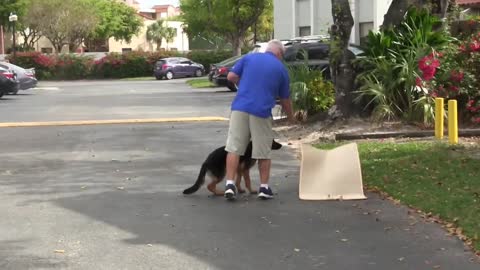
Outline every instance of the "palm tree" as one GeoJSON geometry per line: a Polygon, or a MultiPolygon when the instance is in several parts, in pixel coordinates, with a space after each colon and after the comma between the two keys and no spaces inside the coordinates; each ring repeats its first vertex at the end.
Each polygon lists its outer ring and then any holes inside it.
{"type": "Polygon", "coordinates": [[[172,41],[175,36],[176,29],[170,27],[164,26],[164,22],[163,20],[159,20],[154,23],[148,26],[147,28],[146,37],[149,42],[155,42],[157,45],[156,51],[160,50],[163,39],[165,39],[167,43],[172,41]]]}
{"type": "Polygon", "coordinates": [[[168,43],[172,42],[174,39],[176,35],[176,29],[171,27],[166,27],[165,31],[164,32],[164,39],[166,40],[167,44],[167,50],[168,48],[168,43]]]}

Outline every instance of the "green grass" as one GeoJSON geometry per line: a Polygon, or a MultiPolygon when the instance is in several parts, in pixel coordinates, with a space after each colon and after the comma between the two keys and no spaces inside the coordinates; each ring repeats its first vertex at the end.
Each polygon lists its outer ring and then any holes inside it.
{"type": "MultiPolygon", "coordinates": [[[[438,217],[445,222],[451,223],[448,227],[452,226],[461,228],[461,232],[471,240],[475,249],[480,252],[480,242],[478,238],[480,234],[480,159],[478,159],[480,149],[478,145],[469,147],[461,146],[452,147],[446,144],[437,142],[406,142],[402,143],[360,142],[359,147],[364,183],[368,188],[385,192],[394,198],[409,206],[438,217]]],[[[315,146],[324,149],[330,149],[340,144],[321,144],[315,146]]]]}
{"type": "Polygon", "coordinates": [[[208,80],[208,78],[203,78],[199,79],[190,79],[185,82],[194,88],[207,88],[216,87],[213,83],[208,80]]]}
{"type": "Polygon", "coordinates": [[[119,80],[126,81],[149,81],[156,80],[155,77],[151,76],[147,77],[141,77],[125,78],[119,80]]]}

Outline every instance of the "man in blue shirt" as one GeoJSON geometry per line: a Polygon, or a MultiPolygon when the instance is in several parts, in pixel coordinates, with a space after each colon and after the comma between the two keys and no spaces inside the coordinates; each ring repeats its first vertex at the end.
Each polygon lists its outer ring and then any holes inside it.
{"type": "Polygon", "coordinates": [[[237,189],[234,181],[240,158],[244,153],[251,138],[253,147],[252,157],[258,161],[261,185],[258,196],[263,199],[273,199],[273,193],[268,185],[271,163],[270,155],[273,137],[272,122],[272,109],[276,104],[277,97],[279,97],[282,107],[287,114],[288,119],[293,122],[293,114],[289,87],[290,83],[288,71],[281,61],[285,52],[285,48],[279,40],[273,40],[268,43],[266,53],[253,53],[245,56],[239,60],[228,74],[227,79],[232,82],[239,85],[237,94],[232,104],[229,129],[226,147],[227,154],[227,161],[225,197],[230,200],[236,199],[237,189]]]}

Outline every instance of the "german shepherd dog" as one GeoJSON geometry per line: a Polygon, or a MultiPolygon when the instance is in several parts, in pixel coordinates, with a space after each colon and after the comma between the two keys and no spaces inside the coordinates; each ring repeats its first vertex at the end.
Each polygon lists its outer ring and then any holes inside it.
{"type": "MultiPolygon", "coordinates": [[[[224,191],[216,190],[216,185],[225,179],[226,172],[226,160],[228,152],[224,150],[226,146],[222,146],[210,153],[202,165],[197,179],[194,185],[184,190],[182,194],[192,194],[200,189],[200,188],[204,183],[206,174],[210,175],[211,181],[207,186],[207,189],[214,194],[218,196],[224,196],[224,191]]],[[[252,195],[258,192],[252,189],[251,185],[251,181],[249,173],[250,170],[255,164],[257,160],[252,158],[252,142],[250,142],[247,147],[245,153],[240,158],[236,179],[236,185],[239,193],[246,193],[240,186],[242,177],[244,178],[246,188],[252,195]]],[[[272,142],[272,149],[277,150],[283,146],[274,140],[272,142]]]]}

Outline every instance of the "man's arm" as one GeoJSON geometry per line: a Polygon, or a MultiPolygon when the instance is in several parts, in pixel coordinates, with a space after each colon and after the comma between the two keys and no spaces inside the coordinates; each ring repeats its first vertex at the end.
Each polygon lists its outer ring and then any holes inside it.
{"type": "Polygon", "coordinates": [[[286,98],[288,99],[280,99],[280,103],[283,109],[287,115],[287,117],[288,121],[292,123],[292,124],[296,122],[294,117],[292,105],[292,102],[290,98],[286,98]]]}
{"type": "Polygon", "coordinates": [[[228,74],[227,76],[227,80],[237,85],[240,80],[240,78],[242,75],[243,71],[244,63],[246,57],[247,56],[243,57],[235,63],[231,70],[228,74]]]}
{"type": "Polygon", "coordinates": [[[240,79],[240,77],[236,74],[233,72],[229,72],[227,76],[227,80],[228,80],[235,84],[238,84],[238,82],[240,79]]]}
{"type": "Polygon", "coordinates": [[[288,121],[292,124],[296,124],[296,122],[294,116],[293,109],[290,92],[290,82],[289,75],[286,69],[285,69],[283,73],[282,83],[280,89],[280,103],[283,109],[287,115],[288,121]]]}

